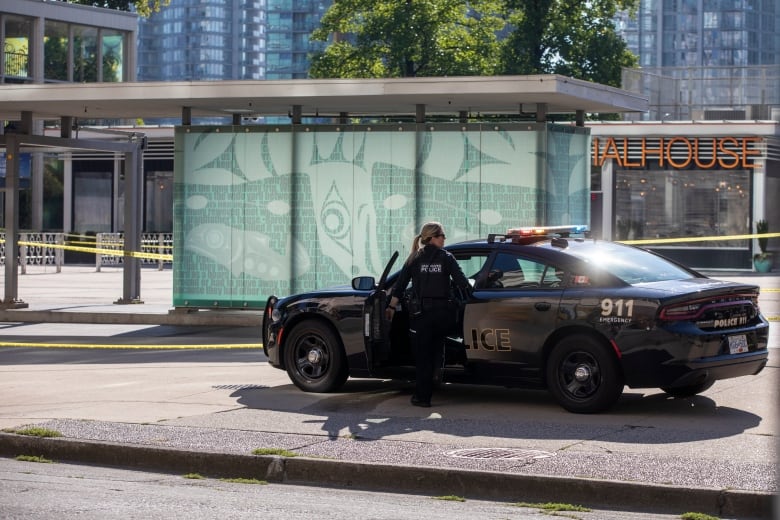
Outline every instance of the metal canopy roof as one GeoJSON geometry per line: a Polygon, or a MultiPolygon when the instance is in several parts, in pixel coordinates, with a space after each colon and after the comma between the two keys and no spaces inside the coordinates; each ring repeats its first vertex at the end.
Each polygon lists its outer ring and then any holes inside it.
{"type": "Polygon", "coordinates": [[[375,79],[340,79],[318,80],[159,82],[112,83],[8,84],[0,86],[0,119],[19,120],[23,112],[31,112],[34,119],[57,119],[64,116],[90,119],[180,118],[184,107],[190,107],[192,117],[211,117],[237,114],[248,117],[289,116],[293,106],[299,106],[303,116],[331,117],[344,113],[351,115],[415,115],[418,105],[424,105],[426,114],[471,114],[572,113],[580,110],[589,113],[643,112],[648,110],[648,99],[622,89],[556,75],[457,77],[375,79]],[[546,109],[537,110],[539,104],[546,104],[546,109]]]}

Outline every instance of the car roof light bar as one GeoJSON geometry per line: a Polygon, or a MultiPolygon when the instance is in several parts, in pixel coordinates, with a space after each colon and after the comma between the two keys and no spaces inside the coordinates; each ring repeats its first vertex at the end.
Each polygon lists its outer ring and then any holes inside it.
{"type": "Polygon", "coordinates": [[[588,231],[588,225],[560,225],[558,226],[528,227],[510,228],[507,232],[506,236],[550,236],[554,235],[563,236],[568,236],[572,234],[580,234],[588,231]]]}
{"type": "Polygon", "coordinates": [[[518,228],[511,228],[507,230],[506,234],[489,234],[487,239],[488,243],[505,242],[509,242],[517,244],[529,244],[547,238],[566,238],[573,234],[580,234],[585,235],[588,231],[588,225],[563,225],[559,226],[526,227],[518,228]]]}

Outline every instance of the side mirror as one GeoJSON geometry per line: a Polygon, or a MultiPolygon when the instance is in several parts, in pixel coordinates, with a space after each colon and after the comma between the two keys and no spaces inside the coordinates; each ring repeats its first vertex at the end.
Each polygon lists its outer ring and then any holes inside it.
{"type": "Polygon", "coordinates": [[[352,288],[356,290],[363,291],[368,291],[374,289],[376,285],[375,280],[373,276],[360,276],[352,279],[352,288]]]}

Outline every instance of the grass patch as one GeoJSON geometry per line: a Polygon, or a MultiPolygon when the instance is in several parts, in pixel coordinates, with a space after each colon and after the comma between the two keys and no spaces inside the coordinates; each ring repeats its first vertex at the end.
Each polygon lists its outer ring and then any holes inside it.
{"type": "Polygon", "coordinates": [[[688,512],[681,515],[681,520],[719,520],[719,518],[707,514],[692,512],[688,512]]]}
{"type": "Polygon", "coordinates": [[[251,451],[255,455],[276,455],[284,457],[296,457],[297,455],[296,453],[285,449],[277,448],[258,448],[251,451]]]}
{"type": "Polygon", "coordinates": [[[188,479],[205,479],[205,477],[197,473],[189,473],[184,475],[183,474],[183,478],[188,479]]]}
{"type": "Polygon", "coordinates": [[[249,484],[262,485],[267,485],[268,483],[267,481],[251,478],[223,478],[219,481],[230,483],[249,484]]]}
{"type": "Polygon", "coordinates": [[[38,427],[26,427],[28,428],[15,429],[11,429],[7,431],[10,433],[14,433],[20,435],[32,436],[39,437],[61,437],[62,435],[60,432],[46,428],[38,427]]]}
{"type": "Polygon", "coordinates": [[[465,498],[453,495],[447,495],[443,496],[438,496],[432,497],[433,499],[447,501],[461,502],[465,502],[466,500],[465,498]]]}
{"type": "Polygon", "coordinates": [[[30,462],[43,463],[52,463],[55,461],[39,456],[20,455],[16,457],[15,456],[15,460],[20,461],[30,462]]]}
{"type": "Polygon", "coordinates": [[[547,512],[590,512],[591,509],[582,506],[559,503],[534,503],[518,502],[518,503],[511,504],[517,507],[532,508],[543,510],[547,512]]]}

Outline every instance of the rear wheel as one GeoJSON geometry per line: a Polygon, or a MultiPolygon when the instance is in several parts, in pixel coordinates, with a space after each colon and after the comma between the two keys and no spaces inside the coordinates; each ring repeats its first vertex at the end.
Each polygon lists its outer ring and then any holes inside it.
{"type": "Polygon", "coordinates": [[[348,376],[348,370],[346,356],[339,340],[330,328],[322,323],[310,320],[299,323],[290,331],[284,347],[285,367],[290,378],[297,387],[307,392],[329,392],[337,390],[344,384],[348,376]]]}
{"type": "Polygon", "coordinates": [[[586,335],[577,335],[565,338],[555,345],[549,358],[546,369],[547,385],[549,390],[563,408],[573,413],[594,413],[603,411],[614,405],[621,395],[624,384],[615,355],[605,345],[594,338],[586,335]]]}
{"type": "Polygon", "coordinates": [[[708,380],[697,384],[679,387],[662,387],[661,390],[672,397],[679,398],[691,397],[705,391],[714,385],[715,381],[713,380],[708,380]]]}

